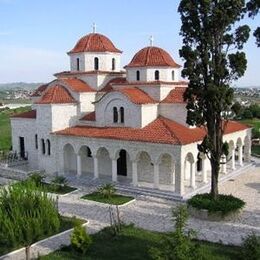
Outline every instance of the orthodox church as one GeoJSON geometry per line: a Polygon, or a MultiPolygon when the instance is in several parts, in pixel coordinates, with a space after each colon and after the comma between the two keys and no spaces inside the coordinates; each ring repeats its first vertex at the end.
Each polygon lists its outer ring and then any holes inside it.
{"type": "MultiPolygon", "coordinates": [[[[207,157],[197,151],[197,144],[201,142],[206,133],[204,129],[190,126],[186,124],[186,106],[183,95],[188,83],[180,79],[181,66],[177,64],[168,52],[159,47],[155,47],[152,43],[137,52],[129,63],[122,70],[121,63],[122,50],[121,52],[107,36],[94,32],[81,38],[71,50],[67,53],[70,59],[70,70],[61,72],[55,74],[56,79],[49,83],[38,88],[32,96],[33,103],[31,111],[15,115],[11,118],[13,151],[19,153],[21,157],[25,158],[33,169],[43,170],[50,175],[56,174],[80,178],[107,179],[113,182],[128,184],[130,188],[141,187],[145,189],[166,191],[180,197],[190,193],[195,193],[210,183],[210,163],[207,157]]],[[[235,121],[229,121],[225,131],[224,140],[229,143],[229,155],[223,158],[221,169],[221,176],[232,174],[236,168],[244,167],[250,160],[251,144],[251,129],[247,126],[235,121]]]]}

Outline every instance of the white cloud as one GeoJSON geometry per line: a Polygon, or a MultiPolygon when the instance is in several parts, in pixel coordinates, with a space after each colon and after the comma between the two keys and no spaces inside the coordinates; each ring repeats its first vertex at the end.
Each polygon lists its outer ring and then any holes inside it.
{"type": "Polygon", "coordinates": [[[15,82],[19,81],[36,82],[45,82],[53,78],[53,74],[62,70],[67,70],[69,62],[66,54],[64,53],[51,50],[13,46],[0,45],[1,60],[0,65],[0,82],[15,82]]]}

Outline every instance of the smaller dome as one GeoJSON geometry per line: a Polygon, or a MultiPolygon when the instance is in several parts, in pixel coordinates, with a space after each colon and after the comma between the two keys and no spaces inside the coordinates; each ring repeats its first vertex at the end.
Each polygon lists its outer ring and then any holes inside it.
{"type": "Polygon", "coordinates": [[[121,53],[123,52],[118,49],[117,49],[110,39],[103,35],[98,33],[91,33],[83,37],[77,42],[75,46],[69,53],[90,52],[110,52],[121,53]]]}
{"type": "Polygon", "coordinates": [[[162,48],[151,46],[142,49],[135,54],[133,58],[129,64],[125,66],[125,68],[130,67],[167,67],[180,68],[181,66],[176,63],[172,58],[169,53],[162,49],[162,48]]]}

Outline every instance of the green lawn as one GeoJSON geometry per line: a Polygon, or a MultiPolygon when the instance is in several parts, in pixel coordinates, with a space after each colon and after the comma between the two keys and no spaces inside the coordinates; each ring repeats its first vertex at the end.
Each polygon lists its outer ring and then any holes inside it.
{"type": "Polygon", "coordinates": [[[134,199],[133,197],[125,196],[117,194],[112,194],[110,198],[106,198],[101,194],[98,192],[94,192],[89,194],[88,194],[81,197],[83,199],[90,200],[98,202],[110,204],[117,205],[121,205],[126,203],[134,199]]]}
{"type": "MultiPolygon", "coordinates": [[[[61,223],[59,231],[51,235],[54,235],[62,232],[69,229],[73,228],[74,224],[74,218],[63,217],[62,215],[61,219],[61,223]]],[[[19,248],[23,247],[23,245],[21,245],[14,248],[0,247],[0,256],[12,251],[19,248]]],[[[40,240],[44,239],[50,236],[43,236],[40,240]]],[[[79,219],[80,223],[84,224],[83,223],[86,221],[80,220],[79,219]]],[[[35,242],[37,242],[36,240],[35,242]]]]}
{"type": "MultiPolygon", "coordinates": [[[[106,260],[127,260],[142,259],[149,260],[151,258],[148,252],[151,247],[159,246],[162,239],[166,234],[148,231],[130,226],[128,226],[123,228],[121,234],[115,237],[110,233],[108,228],[96,234],[92,235],[93,242],[87,255],[83,256],[75,252],[69,247],[65,247],[55,252],[40,258],[46,260],[81,260],[85,259],[106,260]]],[[[199,241],[201,248],[206,259],[213,260],[233,260],[238,259],[240,247],[225,246],[223,245],[199,241]]]]}
{"type": "Polygon", "coordinates": [[[7,110],[0,112],[0,151],[2,150],[7,151],[5,150],[10,150],[11,144],[11,131],[10,120],[10,116],[14,114],[31,110],[31,107],[24,107],[20,108],[7,110]]]}
{"type": "Polygon", "coordinates": [[[259,130],[260,128],[260,119],[255,118],[253,119],[244,119],[239,121],[246,124],[247,124],[253,127],[254,127],[254,128],[259,130]]]}
{"type": "Polygon", "coordinates": [[[58,188],[55,188],[55,186],[53,184],[44,182],[42,183],[41,183],[43,190],[50,193],[64,194],[77,190],[77,188],[74,188],[67,185],[62,186],[60,185],[56,187],[58,188]]]}
{"type": "Polygon", "coordinates": [[[260,145],[256,146],[257,145],[252,145],[252,149],[251,147],[252,151],[252,154],[255,154],[260,156],[260,145]]]}

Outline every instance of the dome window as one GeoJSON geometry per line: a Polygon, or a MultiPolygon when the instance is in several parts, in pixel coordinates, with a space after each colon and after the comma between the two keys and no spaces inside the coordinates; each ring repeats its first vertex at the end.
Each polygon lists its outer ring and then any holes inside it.
{"type": "Polygon", "coordinates": [[[116,64],[115,58],[112,58],[112,70],[114,71],[116,66],[114,65],[116,65],[115,62],[116,64]]]}
{"type": "Polygon", "coordinates": [[[122,107],[120,107],[120,117],[121,123],[124,123],[124,108],[122,107]]]}
{"type": "Polygon", "coordinates": [[[94,70],[99,70],[99,60],[96,56],[94,59],[94,70]]]}
{"type": "Polygon", "coordinates": [[[45,154],[46,150],[45,149],[45,143],[44,139],[41,139],[41,142],[42,154],[45,154]]]}
{"type": "Polygon", "coordinates": [[[76,59],[76,63],[77,71],[81,70],[80,69],[80,59],[78,58],[76,59]]]}
{"type": "Polygon", "coordinates": [[[136,72],[136,80],[139,81],[140,81],[140,71],[138,69],[136,72]]]}
{"type": "Polygon", "coordinates": [[[175,78],[175,72],[176,71],[172,70],[172,79],[174,82],[175,78]]]}
{"type": "Polygon", "coordinates": [[[117,107],[113,107],[113,121],[114,123],[118,123],[118,112],[117,107]]]}
{"type": "Polygon", "coordinates": [[[46,143],[47,141],[47,154],[50,155],[51,155],[51,144],[49,139],[47,139],[46,143]]]}
{"type": "Polygon", "coordinates": [[[154,76],[155,80],[159,80],[160,77],[159,72],[160,71],[156,70],[154,76]]]}

